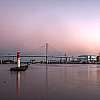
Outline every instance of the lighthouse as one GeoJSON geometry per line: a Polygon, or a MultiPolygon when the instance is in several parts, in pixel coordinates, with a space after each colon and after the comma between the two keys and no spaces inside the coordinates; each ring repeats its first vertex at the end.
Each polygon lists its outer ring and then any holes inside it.
{"type": "Polygon", "coordinates": [[[20,68],[20,51],[18,49],[17,54],[17,67],[20,68]]]}
{"type": "Polygon", "coordinates": [[[20,63],[20,50],[18,50],[17,53],[17,67],[14,67],[10,68],[10,71],[18,71],[16,72],[20,71],[24,71],[27,70],[28,66],[29,65],[25,65],[21,66],[20,63]]]}

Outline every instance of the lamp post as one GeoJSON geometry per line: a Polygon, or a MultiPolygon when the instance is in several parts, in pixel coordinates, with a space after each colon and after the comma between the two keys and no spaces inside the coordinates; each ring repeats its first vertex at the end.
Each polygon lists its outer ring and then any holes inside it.
{"type": "Polygon", "coordinates": [[[48,62],[48,43],[46,43],[46,65],[48,62]]]}

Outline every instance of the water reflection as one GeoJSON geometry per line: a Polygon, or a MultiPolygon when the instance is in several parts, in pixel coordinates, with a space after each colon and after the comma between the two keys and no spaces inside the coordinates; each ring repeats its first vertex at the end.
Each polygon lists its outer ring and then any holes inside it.
{"type": "Polygon", "coordinates": [[[21,85],[20,81],[20,76],[21,78],[20,74],[22,73],[18,72],[16,74],[16,92],[17,96],[20,96],[20,83],[21,85]]]}
{"type": "Polygon", "coordinates": [[[92,66],[88,66],[88,80],[91,81],[96,81],[100,80],[100,76],[99,78],[100,74],[100,66],[96,65],[95,64],[92,68],[92,66]]]}
{"type": "Polygon", "coordinates": [[[45,90],[46,88],[45,92],[46,90],[45,99],[46,100],[48,99],[48,65],[46,63],[46,70],[45,75],[46,73],[45,77],[46,75],[46,80],[45,81],[46,84],[45,87],[46,85],[45,90]]]}
{"type": "Polygon", "coordinates": [[[0,74],[0,80],[5,80],[7,81],[6,85],[1,86],[0,89],[0,96],[2,96],[3,99],[0,98],[0,100],[7,100],[6,98],[10,98],[10,100],[100,100],[100,65],[62,65],[58,64],[60,65],[46,65],[48,66],[42,65],[31,65],[29,69],[27,71],[23,72],[13,72],[13,75],[9,74],[11,72],[5,71],[1,71],[0,74]],[[8,93],[7,90],[10,90],[8,93]]]}
{"type": "Polygon", "coordinates": [[[12,72],[10,73],[11,76],[10,77],[11,77],[11,80],[13,82],[13,85],[11,86],[12,87],[12,90],[11,91],[14,89],[15,92],[17,97],[20,97],[21,94],[21,72],[12,72]],[[12,86],[14,86],[13,88],[12,86]],[[15,87],[15,88],[14,88],[15,87]]]}

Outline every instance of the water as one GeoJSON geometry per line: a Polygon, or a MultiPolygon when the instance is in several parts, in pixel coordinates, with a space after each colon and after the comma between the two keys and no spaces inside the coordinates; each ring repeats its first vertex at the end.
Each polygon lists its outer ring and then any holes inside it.
{"type": "Polygon", "coordinates": [[[24,72],[19,73],[13,72],[12,73],[9,71],[10,67],[13,67],[17,65],[0,65],[0,100],[100,100],[100,65],[85,65],[87,64],[81,65],[70,65],[72,64],[66,65],[49,65],[47,66],[48,68],[46,70],[46,66],[38,64],[39,65],[30,65],[28,70],[24,72]]]}

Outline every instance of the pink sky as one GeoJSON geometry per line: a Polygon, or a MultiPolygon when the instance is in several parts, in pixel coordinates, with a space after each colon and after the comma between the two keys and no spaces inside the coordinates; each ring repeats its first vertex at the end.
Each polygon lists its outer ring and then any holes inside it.
{"type": "MultiPolygon", "coordinates": [[[[44,2],[37,1],[39,2],[28,0],[22,1],[24,0],[13,2],[11,0],[8,2],[5,0],[1,0],[0,4],[2,5],[0,11],[0,52],[5,51],[9,52],[14,50],[18,48],[22,48],[24,50],[34,51],[35,48],[39,48],[47,42],[52,46],[64,53],[66,51],[67,53],[76,55],[81,54],[87,53],[88,54],[95,54],[99,53],[100,47],[99,48],[100,38],[100,16],[98,12],[98,8],[94,7],[97,5],[95,4],[94,6],[92,1],[89,7],[85,5],[88,4],[88,2],[83,3],[83,8],[84,9],[80,8],[81,3],[77,0],[77,3],[75,4],[72,2],[66,1],[71,5],[66,7],[66,5],[64,5],[65,1],[61,1],[61,6],[59,1],[57,5],[57,2],[53,3],[49,1],[44,3],[44,2]],[[33,4],[37,3],[36,4],[36,5],[33,4]],[[96,8],[96,13],[95,11],[96,8]]],[[[50,50],[53,51],[52,47],[50,50]]]]}

